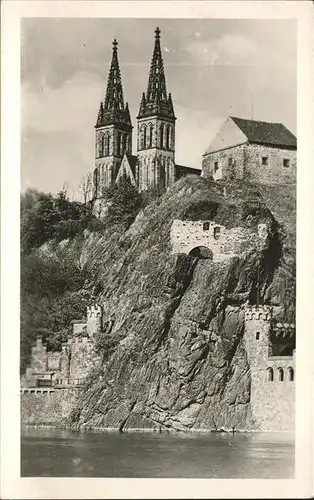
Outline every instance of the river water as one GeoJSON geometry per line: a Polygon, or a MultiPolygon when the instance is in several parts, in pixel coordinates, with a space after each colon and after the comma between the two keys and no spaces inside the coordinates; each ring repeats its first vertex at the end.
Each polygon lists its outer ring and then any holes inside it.
{"type": "Polygon", "coordinates": [[[76,432],[47,428],[23,428],[21,439],[21,475],[30,477],[110,477],[143,478],[251,478],[285,479],[294,477],[294,435],[281,433],[241,433],[233,435],[222,433],[199,434],[195,433],[154,433],[82,432],[76,432]]]}

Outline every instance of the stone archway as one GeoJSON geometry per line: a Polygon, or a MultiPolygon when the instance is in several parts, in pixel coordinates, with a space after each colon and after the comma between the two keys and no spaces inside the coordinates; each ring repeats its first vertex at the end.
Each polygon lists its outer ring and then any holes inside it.
{"type": "Polygon", "coordinates": [[[213,258],[213,253],[208,247],[202,246],[197,246],[199,247],[194,247],[189,253],[190,256],[196,257],[200,259],[208,259],[212,260],[213,258]]]}

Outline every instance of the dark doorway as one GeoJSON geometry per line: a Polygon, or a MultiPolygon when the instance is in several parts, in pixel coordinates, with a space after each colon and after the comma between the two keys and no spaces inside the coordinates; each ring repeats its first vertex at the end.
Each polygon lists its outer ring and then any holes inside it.
{"type": "Polygon", "coordinates": [[[213,258],[213,252],[208,248],[203,246],[199,246],[192,249],[188,254],[194,257],[198,257],[200,259],[208,259],[212,260],[213,258]]]}

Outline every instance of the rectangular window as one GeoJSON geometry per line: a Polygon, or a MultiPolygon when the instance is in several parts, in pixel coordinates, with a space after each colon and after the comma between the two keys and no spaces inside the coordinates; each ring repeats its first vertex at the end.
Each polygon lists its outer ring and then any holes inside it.
{"type": "Polygon", "coordinates": [[[290,159],[283,159],[283,167],[290,167],[290,159]]]}
{"type": "Polygon", "coordinates": [[[204,222],[203,225],[203,229],[204,231],[208,231],[209,229],[209,222],[204,222]]]}
{"type": "Polygon", "coordinates": [[[267,166],[268,164],[268,157],[264,156],[263,158],[262,156],[262,165],[263,165],[267,166]]]}
{"type": "Polygon", "coordinates": [[[214,162],[214,172],[216,172],[217,171],[219,167],[218,166],[218,162],[214,162]]]}

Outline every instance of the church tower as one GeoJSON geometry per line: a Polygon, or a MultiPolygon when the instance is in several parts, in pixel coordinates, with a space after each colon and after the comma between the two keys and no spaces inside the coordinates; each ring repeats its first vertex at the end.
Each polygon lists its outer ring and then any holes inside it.
{"type": "Polygon", "coordinates": [[[113,46],[112,59],[108,79],[105,100],[100,103],[96,126],[95,157],[94,182],[95,198],[101,198],[104,188],[108,187],[115,181],[124,153],[132,154],[132,126],[128,103],[124,104],[122,82],[118,59],[117,41],[113,40],[113,46]]]}
{"type": "Polygon", "coordinates": [[[137,182],[140,191],[144,191],[151,186],[158,186],[167,187],[174,183],[175,179],[175,118],[171,95],[167,94],[166,83],[163,62],[160,44],[160,31],[158,27],[155,31],[155,43],[149,76],[147,92],[142,94],[139,112],[137,119],[137,153],[138,163],[136,172],[137,182]]]}

